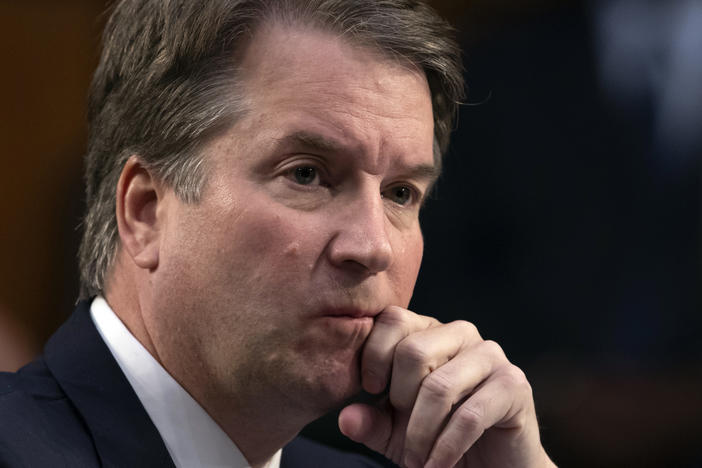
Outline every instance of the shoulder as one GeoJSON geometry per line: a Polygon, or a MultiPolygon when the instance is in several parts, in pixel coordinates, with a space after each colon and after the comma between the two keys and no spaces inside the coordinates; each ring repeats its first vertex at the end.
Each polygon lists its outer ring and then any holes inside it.
{"type": "Polygon", "coordinates": [[[58,385],[46,366],[43,359],[39,358],[15,372],[0,372],[0,405],[6,404],[9,401],[14,401],[28,399],[55,399],[64,396],[58,385]]]}
{"type": "Polygon", "coordinates": [[[348,453],[322,444],[303,437],[298,437],[284,447],[281,459],[281,468],[289,468],[313,466],[320,467],[351,468],[381,468],[381,465],[372,460],[358,454],[348,453]]]}
{"type": "Polygon", "coordinates": [[[45,365],[41,357],[14,373],[0,372],[0,413],[2,421],[0,425],[0,466],[91,466],[85,461],[96,460],[91,440],[79,415],[45,365]],[[71,447],[72,451],[67,451],[65,447],[71,447]]]}

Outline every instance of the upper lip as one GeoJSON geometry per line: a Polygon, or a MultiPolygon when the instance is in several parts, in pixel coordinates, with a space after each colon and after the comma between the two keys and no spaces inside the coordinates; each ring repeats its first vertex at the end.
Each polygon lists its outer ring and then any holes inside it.
{"type": "Polygon", "coordinates": [[[380,313],[382,309],[367,309],[355,307],[329,307],[323,309],[323,315],[330,316],[347,316],[356,318],[369,317],[374,317],[380,313]]]}

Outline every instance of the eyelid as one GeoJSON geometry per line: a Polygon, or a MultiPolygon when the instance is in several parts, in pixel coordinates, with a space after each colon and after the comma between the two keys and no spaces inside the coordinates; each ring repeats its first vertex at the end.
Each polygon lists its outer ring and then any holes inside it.
{"type": "Polygon", "coordinates": [[[283,177],[292,182],[297,189],[310,190],[321,187],[326,187],[330,186],[330,176],[325,163],[319,158],[306,153],[292,156],[286,159],[276,166],[274,173],[276,177],[283,177]],[[294,180],[295,170],[302,167],[310,167],[315,169],[317,182],[309,184],[299,184],[294,180]]]}
{"type": "Polygon", "coordinates": [[[274,170],[277,174],[287,173],[299,167],[312,167],[319,171],[321,175],[327,175],[328,171],[326,166],[323,161],[319,158],[309,154],[300,154],[287,158],[276,166],[274,170]]]}
{"type": "Polygon", "coordinates": [[[417,206],[422,204],[424,200],[424,195],[423,191],[419,189],[416,185],[410,182],[404,181],[396,181],[386,186],[381,192],[381,194],[389,190],[400,187],[404,187],[410,189],[411,198],[407,204],[403,205],[398,204],[398,206],[402,206],[406,207],[417,206]]]}

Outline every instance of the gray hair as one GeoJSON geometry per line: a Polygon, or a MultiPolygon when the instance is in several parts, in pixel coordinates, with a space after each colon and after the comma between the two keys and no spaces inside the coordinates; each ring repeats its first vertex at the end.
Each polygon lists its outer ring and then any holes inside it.
{"type": "Polygon", "coordinates": [[[434,159],[438,167],[447,148],[458,104],[464,96],[460,50],[453,37],[453,29],[429,7],[417,0],[121,0],[115,4],[104,31],[102,54],[91,85],[88,112],[90,129],[85,172],[87,209],[83,224],[84,231],[79,253],[81,280],[80,298],[88,298],[102,292],[119,244],[115,207],[115,192],[122,169],[129,156],[136,154],[154,176],[169,186],[185,203],[197,203],[206,180],[206,163],[198,150],[210,138],[230,126],[243,113],[241,92],[237,93],[237,66],[240,55],[261,23],[279,21],[309,25],[339,34],[354,44],[371,47],[388,56],[411,63],[425,73],[431,92],[435,129],[434,159]]]}

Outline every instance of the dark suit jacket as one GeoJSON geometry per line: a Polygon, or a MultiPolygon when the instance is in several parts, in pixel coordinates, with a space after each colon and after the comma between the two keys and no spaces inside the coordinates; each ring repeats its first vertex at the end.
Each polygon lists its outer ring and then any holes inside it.
{"type": "MultiPolygon", "coordinates": [[[[81,302],[71,317],[49,340],[41,357],[15,373],[0,373],[0,467],[124,467],[174,468],[173,463],[159,434],[124,375],[94,326],[89,313],[89,302],[81,302]]],[[[336,467],[379,467],[366,458],[341,452],[298,437],[284,448],[281,463],[282,468],[331,466],[336,467]]]]}

